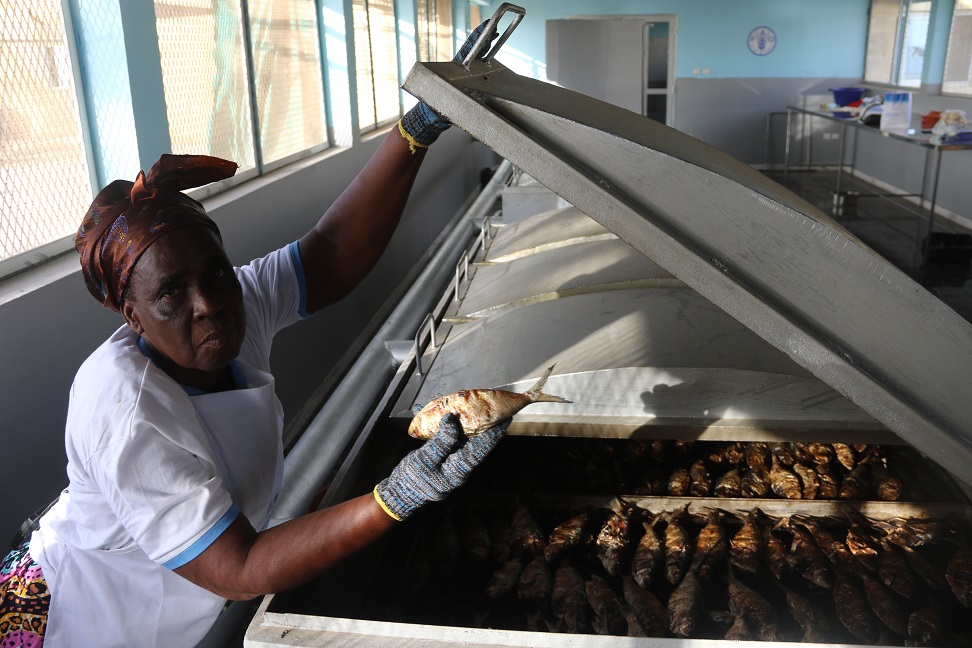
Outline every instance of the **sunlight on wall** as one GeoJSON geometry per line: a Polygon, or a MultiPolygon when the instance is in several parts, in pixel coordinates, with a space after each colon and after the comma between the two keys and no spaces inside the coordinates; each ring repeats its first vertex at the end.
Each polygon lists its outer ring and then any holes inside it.
{"type": "Polygon", "coordinates": [[[322,10],[325,35],[325,44],[327,55],[328,97],[332,119],[334,146],[350,146],[352,142],[352,124],[347,49],[347,38],[344,15],[325,6],[322,10]]]}
{"type": "Polygon", "coordinates": [[[519,75],[536,79],[543,81],[547,81],[546,74],[547,67],[545,62],[534,58],[519,50],[511,48],[507,42],[495,57],[495,59],[519,75]]]}

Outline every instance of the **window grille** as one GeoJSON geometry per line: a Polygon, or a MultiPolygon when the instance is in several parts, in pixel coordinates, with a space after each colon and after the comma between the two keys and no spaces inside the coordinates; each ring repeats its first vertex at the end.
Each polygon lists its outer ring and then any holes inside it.
{"type": "Polygon", "coordinates": [[[133,180],[139,168],[138,144],[127,60],[117,52],[125,51],[121,8],[116,0],[85,0],[72,15],[74,32],[78,45],[78,58],[84,71],[82,83],[84,87],[85,108],[100,179],[99,186],[118,178],[133,180]]]}
{"type": "Polygon", "coordinates": [[[419,60],[424,61],[439,61],[451,59],[454,55],[452,39],[452,8],[451,1],[435,0],[417,0],[418,25],[417,32],[418,38],[419,60]]]}
{"type": "Polygon", "coordinates": [[[254,168],[256,163],[254,150],[249,81],[246,67],[242,12],[240,0],[156,0],[155,9],[163,82],[172,152],[179,154],[207,154],[235,161],[242,170],[254,168]]]}
{"type": "Polygon", "coordinates": [[[881,83],[890,83],[892,76],[895,44],[897,36],[900,0],[872,0],[870,7],[867,47],[864,77],[866,81],[881,83]]]}
{"type": "Polygon", "coordinates": [[[481,14],[480,6],[473,2],[469,3],[469,24],[472,29],[474,29],[480,25],[483,21],[481,14]]]}
{"type": "Polygon", "coordinates": [[[268,163],[326,144],[325,109],[319,39],[314,0],[250,0],[248,4],[250,37],[253,61],[262,161],[268,163]]]}
{"type": "Polygon", "coordinates": [[[401,115],[399,69],[393,0],[354,0],[353,8],[354,33],[359,129],[364,132],[401,115]]]}
{"type": "Polygon", "coordinates": [[[80,121],[74,76],[60,0],[0,0],[0,69],[2,100],[0,104],[0,261],[73,235],[92,199],[92,189],[80,121]]]}
{"type": "MultiPolygon", "coordinates": [[[[94,194],[87,156],[94,155],[107,178],[128,177],[138,164],[136,123],[128,77],[146,51],[121,57],[116,49],[102,47],[106,38],[124,47],[125,27],[117,0],[84,0],[77,15],[77,32],[66,38],[64,0],[0,0],[0,70],[4,78],[0,127],[0,262],[56,240],[60,250],[74,233],[94,194]],[[96,61],[85,80],[92,81],[90,125],[97,138],[95,150],[88,152],[69,49],[75,36],[86,62],[96,61]]],[[[172,153],[203,153],[233,160],[252,174],[328,145],[320,29],[317,13],[321,3],[312,0],[153,0],[168,140],[172,153]]],[[[359,125],[364,132],[397,119],[402,110],[399,46],[414,46],[398,39],[394,0],[352,0],[359,125]]],[[[449,0],[417,0],[416,11],[423,13],[417,31],[430,60],[447,60],[453,53],[452,6],[449,0]]]]}
{"type": "Polygon", "coordinates": [[[864,78],[867,82],[917,88],[921,85],[925,51],[931,11],[931,0],[871,0],[864,78]]]}
{"type": "Polygon", "coordinates": [[[949,37],[942,91],[946,93],[972,96],[972,0],[955,0],[949,37]]]}

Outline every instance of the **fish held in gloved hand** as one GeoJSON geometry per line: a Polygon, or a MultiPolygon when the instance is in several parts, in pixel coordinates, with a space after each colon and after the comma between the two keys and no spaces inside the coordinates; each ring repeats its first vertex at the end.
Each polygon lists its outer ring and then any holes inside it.
{"type": "Polygon", "coordinates": [[[414,438],[427,439],[434,435],[443,416],[448,413],[454,413],[458,416],[465,435],[469,437],[477,436],[497,423],[510,418],[529,404],[537,402],[549,402],[570,403],[570,401],[561,397],[543,393],[541,390],[553,369],[552,365],[531,389],[522,393],[496,389],[474,389],[462,390],[433,399],[416,413],[409,425],[408,434],[414,438]]]}

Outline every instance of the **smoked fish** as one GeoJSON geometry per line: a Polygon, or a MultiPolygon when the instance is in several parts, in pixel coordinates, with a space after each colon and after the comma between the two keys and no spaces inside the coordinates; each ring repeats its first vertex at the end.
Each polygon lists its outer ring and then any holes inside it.
{"type": "Polygon", "coordinates": [[[551,595],[553,578],[550,568],[542,555],[537,555],[524,568],[519,579],[517,589],[517,598],[522,599],[540,601],[547,601],[551,595]]]}
{"type": "Polygon", "coordinates": [[[700,579],[706,582],[717,570],[720,571],[728,554],[729,544],[718,512],[709,509],[706,514],[707,520],[706,524],[697,536],[690,569],[697,572],[700,579]]]}
{"type": "Polygon", "coordinates": [[[584,544],[592,539],[589,529],[590,515],[587,511],[572,516],[559,524],[550,532],[547,544],[544,548],[543,553],[547,562],[553,564],[562,556],[576,546],[584,544]]]}
{"type": "Polygon", "coordinates": [[[872,610],[879,620],[894,632],[901,636],[907,636],[907,615],[897,598],[876,579],[865,573],[860,574],[863,581],[865,596],[872,610]]]}
{"type": "Polygon", "coordinates": [[[773,606],[761,595],[734,577],[730,576],[728,587],[729,605],[731,610],[736,617],[743,616],[752,623],[752,628],[759,639],[765,641],[782,641],[782,636],[773,606]]]}
{"type": "Polygon", "coordinates": [[[785,595],[788,608],[791,614],[804,631],[802,642],[824,643],[829,631],[830,621],[827,615],[807,598],[778,582],[785,595]]]}
{"type": "Polygon", "coordinates": [[[591,612],[587,599],[583,577],[569,562],[565,561],[559,565],[554,573],[550,597],[551,606],[559,627],[565,632],[574,634],[585,632],[589,624],[591,612]]]}
{"type": "Polygon", "coordinates": [[[511,544],[515,551],[533,554],[542,554],[545,546],[545,539],[542,531],[535,517],[530,509],[523,504],[519,504],[514,514],[511,526],[511,544]]]}
{"type": "Polygon", "coordinates": [[[605,570],[612,576],[618,576],[622,566],[626,562],[631,549],[631,534],[629,528],[629,518],[631,514],[631,507],[622,504],[621,510],[612,514],[602,527],[595,541],[595,552],[605,570]]]}
{"type": "Polygon", "coordinates": [[[519,583],[520,577],[524,569],[524,563],[518,558],[514,558],[507,561],[494,572],[487,583],[486,590],[487,596],[493,599],[498,599],[515,590],[519,583]]]}
{"type": "Polygon", "coordinates": [[[910,599],[914,596],[916,588],[916,578],[909,567],[905,558],[896,546],[886,540],[881,540],[881,550],[878,556],[878,575],[882,582],[890,589],[906,599],[910,599]]]}
{"type": "Polygon", "coordinates": [[[972,608],[972,548],[966,547],[960,547],[950,558],[946,570],[946,579],[954,595],[965,608],[972,608]]]}
{"type": "Polygon", "coordinates": [[[681,524],[679,520],[687,512],[688,504],[669,515],[664,537],[665,575],[670,584],[677,585],[680,581],[691,556],[693,546],[689,535],[681,524]]]}
{"type": "Polygon", "coordinates": [[[602,635],[627,635],[628,624],[622,609],[623,604],[606,580],[597,574],[592,574],[585,584],[588,602],[594,613],[592,625],[596,633],[602,635]]]}
{"type": "Polygon", "coordinates": [[[553,369],[552,365],[531,389],[522,393],[496,389],[474,389],[462,390],[433,399],[416,413],[409,425],[408,434],[414,438],[423,439],[431,438],[438,430],[442,417],[450,413],[457,414],[466,437],[477,436],[496,424],[509,418],[531,403],[540,402],[550,402],[569,403],[568,399],[543,393],[541,390],[553,369]]]}
{"type": "Polygon", "coordinates": [[[704,594],[702,585],[695,572],[689,571],[684,576],[670,596],[668,602],[669,628],[675,636],[683,638],[691,638],[695,632],[703,607],[703,600],[704,594]]]}
{"type": "Polygon", "coordinates": [[[642,522],[644,533],[636,545],[631,560],[631,575],[637,584],[646,589],[650,588],[655,575],[659,571],[664,559],[664,546],[654,527],[654,520],[642,522]]]}
{"type": "Polygon", "coordinates": [[[732,468],[718,478],[714,487],[714,493],[717,497],[734,498],[740,497],[742,493],[742,477],[737,469],[732,468]]]}
{"type": "Polygon", "coordinates": [[[802,491],[803,499],[810,500],[816,499],[819,491],[820,482],[817,471],[798,462],[795,462],[792,467],[793,472],[798,476],[802,485],[802,491]]]}
{"type": "Polygon", "coordinates": [[[752,574],[759,573],[763,552],[763,537],[756,522],[755,508],[747,514],[743,525],[732,537],[729,548],[729,557],[730,563],[734,568],[752,574]]]}
{"type": "Polygon", "coordinates": [[[622,584],[623,598],[638,619],[647,636],[658,637],[669,637],[668,624],[668,612],[663,603],[652,593],[636,583],[634,578],[625,573],[622,577],[622,584]]]}
{"type": "Polygon", "coordinates": [[[789,499],[802,499],[803,493],[800,481],[796,474],[781,464],[776,455],[773,455],[771,467],[769,473],[770,485],[773,492],[779,497],[789,499]]]}
{"type": "Polygon", "coordinates": [[[860,642],[867,644],[872,644],[878,639],[879,627],[867,601],[857,585],[848,577],[838,571],[833,589],[834,601],[838,619],[860,642]]]}

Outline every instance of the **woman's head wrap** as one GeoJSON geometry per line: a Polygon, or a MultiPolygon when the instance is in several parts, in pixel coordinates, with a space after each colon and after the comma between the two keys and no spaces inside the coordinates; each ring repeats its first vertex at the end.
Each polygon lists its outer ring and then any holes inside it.
{"type": "Polygon", "coordinates": [[[144,251],[157,239],[172,230],[185,225],[203,225],[210,228],[220,237],[219,230],[200,204],[180,191],[234,176],[237,166],[234,162],[204,155],[171,155],[163,154],[147,174],[140,170],[135,182],[115,180],[99,192],[85,215],[75,239],[75,247],[79,254],[85,283],[90,293],[106,307],[119,311],[133,267],[144,251]]]}

